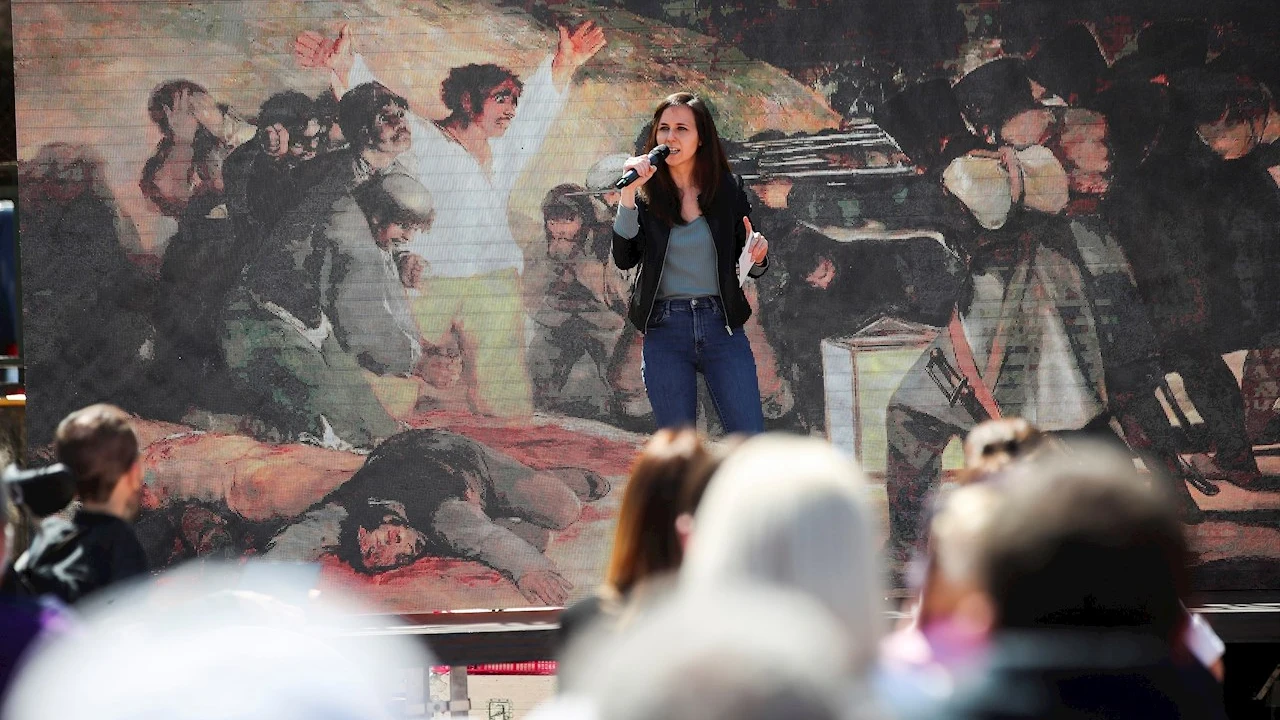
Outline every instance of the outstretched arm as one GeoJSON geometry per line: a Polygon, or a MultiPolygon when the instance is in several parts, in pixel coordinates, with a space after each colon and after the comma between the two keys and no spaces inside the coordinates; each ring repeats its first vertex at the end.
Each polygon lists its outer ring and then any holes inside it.
{"type": "MultiPolygon", "coordinates": [[[[312,31],[301,33],[295,41],[295,58],[300,67],[326,69],[331,71],[331,87],[339,99],[352,87],[378,80],[356,49],[355,33],[345,24],[340,28],[336,37],[329,38],[312,31]]],[[[418,177],[422,179],[425,159],[434,155],[437,144],[452,142],[445,138],[435,124],[422,118],[416,112],[409,112],[406,117],[410,129],[413,145],[410,151],[401,155],[398,160],[418,177]]]]}
{"type": "Polygon", "coordinates": [[[572,585],[560,575],[549,559],[530,544],[507,529],[496,524],[476,505],[464,500],[446,500],[432,517],[433,532],[452,552],[461,557],[482,562],[509,577],[529,601],[560,605],[566,600],[572,585]]]}
{"type": "Polygon", "coordinates": [[[335,83],[334,90],[339,98],[349,87],[349,79],[355,59],[354,39],[348,24],[343,24],[336,37],[330,38],[313,31],[302,32],[295,40],[294,54],[297,62],[302,68],[318,68],[332,71],[335,83]]]}
{"type": "Polygon", "coordinates": [[[588,21],[571,32],[567,27],[559,27],[560,39],[556,52],[548,58],[526,79],[515,116],[505,133],[489,140],[493,155],[494,176],[502,189],[509,192],[530,161],[537,156],[544,140],[564,108],[572,75],[604,45],[603,31],[588,21]]]}
{"type": "Polygon", "coordinates": [[[559,38],[557,49],[552,62],[552,79],[557,90],[563,92],[568,86],[574,73],[604,47],[606,43],[603,30],[592,21],[588,21],[571,30],[565,26],[558,26],[559,38]]]}
{"type": "Polygon", "coordinates": [[[309,510],[294,522],[280,530],[268,540],[266,548],[262,552],[262,557],[267,560],[289,562],[315,562],[325,553],[338,546],[342,523],[348,518],[347,510],[336,503],[330,502],[309,510]]]}

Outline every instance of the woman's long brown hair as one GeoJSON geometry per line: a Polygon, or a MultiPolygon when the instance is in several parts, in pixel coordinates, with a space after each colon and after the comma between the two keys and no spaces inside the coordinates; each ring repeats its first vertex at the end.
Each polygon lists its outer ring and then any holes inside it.
{"type": "Polygon", "coordinates": [[[605,584],[618,594],[626,594],[640,581],[659,573],[678,569],[683,557],[682,547],[676,529],[676,520],[683,509],[682,498],[685,485],[692,471],[701,467],[710,457],[695,429],[662,429],[647,443],[634,463],[619,511],[612,552],[605,577],[605,584]]]}
{"type": "MultiPolygon", "coordinates": [[[[708,213],[723,176],[731,172],[711,112],[701,98],[689,92],[678,92],[667,97],[656,107],[645,150],[646,154],[656,146],[658,127],[664,112],[672,106],[686,106],[693,112],[700,145],[696,151],[693,178],[699,190],[698,204],[704,215],[708,213]]],[[[644,199],[655,216],[670,225],[685,224],[681,215],[680,195],[667,166],[663,164],[654,175],[641,189],[644,199]]]]}

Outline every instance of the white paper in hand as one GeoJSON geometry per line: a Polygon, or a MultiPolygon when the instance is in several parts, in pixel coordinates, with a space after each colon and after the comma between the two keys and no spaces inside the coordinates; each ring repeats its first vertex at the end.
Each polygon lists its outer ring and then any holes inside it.
{"type": "Polygon", "coordinates": [[[739,287],[743,286],[750,270],[753,266],[753,262],[749,250],[749,243],[744,246],[743,250],[738,259],[737,264],[739,287]]]}

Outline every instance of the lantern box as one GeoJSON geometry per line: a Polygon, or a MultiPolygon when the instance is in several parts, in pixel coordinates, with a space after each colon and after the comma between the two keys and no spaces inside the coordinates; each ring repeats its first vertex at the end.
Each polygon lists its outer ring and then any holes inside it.
{"type": "MultiPolygon", "coordinates": [[[[890,398],[912,366],[939,333],[939,328],[883,315],[850,336],[824,339],[821,344],[828,439],[837,447],[854,455],[866,471],[882,478],[886,465],[886,411],[890,398]]],[[[958,469],[964,464],[958,438],[949,445],[943,459],[944,469],[958,469]]],[[[939,403],[946,402],[940,391],[939,403]]]]}

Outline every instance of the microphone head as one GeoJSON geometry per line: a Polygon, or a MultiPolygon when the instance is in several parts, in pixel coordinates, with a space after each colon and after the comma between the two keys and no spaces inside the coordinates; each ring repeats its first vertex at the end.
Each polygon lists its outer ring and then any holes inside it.
{"type": "Polygon", "coordinates": [[[666,159],[670,155],[670,150],[668,146],[664,144],[660,144],[653,148],[648,155],[649,159],[651,163],[656,163],[666,159]]]}

